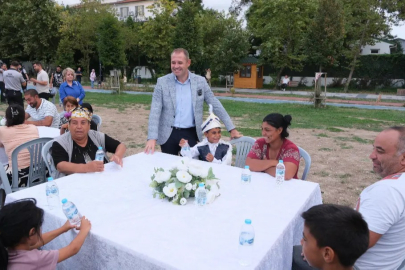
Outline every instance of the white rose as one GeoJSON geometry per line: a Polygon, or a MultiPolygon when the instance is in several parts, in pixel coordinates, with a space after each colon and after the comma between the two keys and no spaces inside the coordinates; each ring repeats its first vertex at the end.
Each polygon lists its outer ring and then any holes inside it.
{"type": "Polygon", "coordinates": [[[171,176],[171,173],[167,171],[159,171],[155,174],[155,178],[156,182],[161,183],[165,182],[169,180],[171,176]]]}
{"type": "Polygon", "coordinates": [[[195,184],[192,185],[192,189],[195,190],[196,190],[197,186],[196,182],[195,184]]]}
{"type": "Polygon", "coordinates": [[[200,170],[200,175],[198,175],[202,178],[207,178],[208,174],[208,169],[202,168],[200,170]]]}
{"type": "Polygon", "coordinates": [[[166,196],[172,198],[170,197],[174,197],[177,193],[177,188],[176,188],[174,183],[172,183],[167,186],[166,185],[163,189],[163,192],[166,196]]]}
{"type": "Polygon", "coordinates": [[[181,198],[180,200],[180,204],[183,205],[187,204],[187,199],[185,198],[181,198]]]}
{"type": "Polygon", "coordinates": [[[187,171],[178,171],[176,174],[177,179],[181,182],[183,183],[187,183],[191,181],[192,177],[187,171]]]}
{"type": "Polygon", "coordinates": [[[187,183],[185,187],[187,191],[188,190],[191,190],[192,188],[192,184],[191,183],[187,183]]]}
{"type": "Polygon", "coordinates": [[[182,160],[179,160],[181,161],[176,161],[178,162],[174,163],[172,168],[177,169],[180,171],[187,171],[188,169],[187,163],[182,160]]]}

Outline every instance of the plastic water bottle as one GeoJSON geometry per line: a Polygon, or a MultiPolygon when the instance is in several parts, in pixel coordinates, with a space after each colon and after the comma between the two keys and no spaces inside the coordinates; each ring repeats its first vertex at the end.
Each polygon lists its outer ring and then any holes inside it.
{"type": "Polygon", "coordinates": [[[283,160],[279,160],[279,162],[276,167],[276,184],[279,186],[281,186],[285,180],[285,165],[283,164],[283,160]]]}
{"type": "Polygon", "coordinates": [[[191,154],[190,147],[188,143],[188,141],[186,141],[186,142],[182,148],[182,151],[185,157],[191,158],[191,154]]]}
{"type": "Polygon", "coordinates": [[[80,226],[82,217],[74,203],[73,203],[69,201],[66,198],[62,200],[62,209],[65,215],[69,221],[72,225],[80,226]]]}
{"type": "Polygon", "coordinates": [[[54,182],[52,177],[47,178],[48,182],[46,184],[46,193],[48,205],[50,210],[51,210],[58,207],[59,205],[59,190],[57,185],[55,181],[54,182]]]}
{"type": "Polygon", "coordinates": [[[198,207],[202,207],[205,206],[207,199],[207,191],[206,191],[204,183],[200,183],[198,188],[195,192],[196,204],[198,207]]]}
{"type": "Polygon", "coordinates": [[[245,223],[242,227],[241,230],[239,237],[239,246],[238,251],[239,263],[243,266],[251,265],[253,257],[254,253],[254,247],[253,247],[255,235],[254,229],[252,225],[251,224],[251,220],[246,218],[245,223]]]}
{"type": "Polygon", "coordinates": [[[250,184],[251,182],[251,172],[249,168],[250,167],[246,165],[244,169],[242,171],[241,178],[241,182],[244,184],[250,184]]]}
{"type": "Polygon", "coordinates": [[[104,160],[105,154],[102,147],[98,147],[98,149],[96,153],[95,159],[96,161],[100,161],[104,162],[104,160]]]}

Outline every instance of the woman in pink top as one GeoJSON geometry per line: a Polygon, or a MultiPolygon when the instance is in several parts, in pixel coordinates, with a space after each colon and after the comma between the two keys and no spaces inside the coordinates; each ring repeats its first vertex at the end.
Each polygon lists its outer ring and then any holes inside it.
{"type": "Polygon", "coordinates": [[[292,116],[288,115],[284,116],[278,113],[273,113],[268,115],[263,119],[262,128],[262,138],[258,139],[252,147],[246,159],[246,163],[250,168],[251,171],[264,172],[269,174],[275,177],[275,169],[280,160],[283,160],[286,169],[285,176],[285,180],[289,180],[293,178],[297,179],[297,174],[299,166],[300,156],[299,149],[294,143],[287,139],[288,135],[287,127],[291,125],[292,116]]]}
{"type": "Polygon", "coordinates": [[[80,230],[76,237],[69,245],[58,250],[38,250],[38,248],[48,243],[60,235],[75,227],[68,222],[58,229],[42,234],[41,229],[43,221],[44,211],[36,206],[36,199],[25,199],[5,205],[0,211],[0,270],[54,270],[59,262],[63,261],[73,256],[79,252],[91,228],[91,223],[84,216],[81,220],[80,230]]]}
{"type": "MultiPolygon", "coordinates": [[[[6,153],[8,157],[9,168],[7,170],[7,175],[11,184],[12,177],[12,153],[16,147],[26,142],[39,138],[39,133],[37,127],[33,125],[29,124],[24,124],[25,118],[25,112],[22,106],[15,104],[11,104],[6,110],[5,116],[6,120],[6,126],[0,127],[0,147],[4,147],[6,153]]],[[[30,162],[30,154],[26,148],[19,153],[18,158],[19,180],[19,186],[25,186],[27,181],[28,177],[30,162]]]]}

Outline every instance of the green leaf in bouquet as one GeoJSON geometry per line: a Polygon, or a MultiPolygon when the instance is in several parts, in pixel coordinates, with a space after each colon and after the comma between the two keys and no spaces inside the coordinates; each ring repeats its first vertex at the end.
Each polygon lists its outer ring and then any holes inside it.
{"type": "Polygon", "coordinates": [[[162,168],[158,168],[158,171],[164,172],[164,169],[162,168]]]}
{"type": "Polygon", "coordinates": [[[157,181],[152,181],[149,186],[153,188],[156,188],[158,185],[157,181]]]}
{"type": "Polygon", "coordinates": [[[206,185],[206,187],[205,188],[209,191],[211,191],[211,185],[206,185]]]}
{"type": "Polygon", "coordinates": [[[186,185],[181,182],[177,180],[175,182],[175,187],[178,189],[184,186],[184,185],[186,185]]]}
{"type": "Polygon", "coordinates": [[[176,168],[175,168],[171,170],[170,171],[172,177],[176,177],[176,175],[179,170],[176,168]]]}
{"type": "Polygon", "coordinates": [[[186,199],[190,197],[190,191],[186,190],[183,192],[184,199],[185,197],[186,199]]]}
{"type": "Polygon", "coordinates": [[[153,174],[151,178],[152,182],[155,178],[155,174],[153,174]]]}
{"type": "Polygon", "coordinates": [[[161,199],[165,199],[166,197],[166,195],[165,194],[161,192],[160,194],[159,192],[159,198],[161,199]]]}
{"type": "Polygon", "coordinates": [[[208,171],[208,175],[206,179],[210,180],[217,179],[214,174],[213,171],[212,167],[210,167],[208,171]]]}

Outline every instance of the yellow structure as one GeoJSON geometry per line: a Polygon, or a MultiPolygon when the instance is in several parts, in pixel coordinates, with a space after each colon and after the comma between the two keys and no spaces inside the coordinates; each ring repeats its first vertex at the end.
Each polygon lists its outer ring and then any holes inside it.
{"type": "Polygon", "coordinates": [[[238,73],[234,75],[234,88],[242,88],[257,89],[263,87],[263,67],[258,65],[258,59],[254,57],[250,56],[242,59],[241,63],[243,66],[238,72],[238,73]]]}

